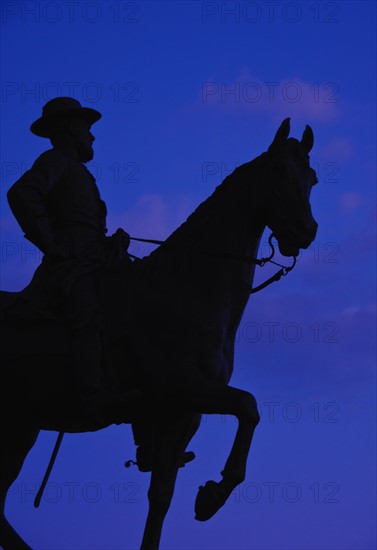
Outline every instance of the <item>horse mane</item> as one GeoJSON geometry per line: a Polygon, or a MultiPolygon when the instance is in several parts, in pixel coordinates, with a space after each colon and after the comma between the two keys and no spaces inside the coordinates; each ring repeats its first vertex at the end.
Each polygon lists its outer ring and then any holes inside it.
{"type": "Polygon", "coordinates": [[[178,228],[166,239],[165,243],[169,245],[177,245],[184,240],[186,246],[196,243],[199,239],[203,239],[204,231],[213,227],[214,218],[222,225],[232,223],[233,220],[229,219],[225,222],[225,211],[228,218],[231,210],[237,215],[240,211],[233,208],[242,202],[243,188],[248,188],[253,186],[257,182],[254,173],[259,165],[261,159],[265,153],[253,160],[239,166],[218,185],[210,196],[201,203],[198,206],[178,228]]]}

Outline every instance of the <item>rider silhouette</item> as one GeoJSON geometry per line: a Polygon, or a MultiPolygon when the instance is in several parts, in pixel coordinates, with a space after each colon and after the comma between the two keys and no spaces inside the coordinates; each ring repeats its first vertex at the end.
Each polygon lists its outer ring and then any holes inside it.
{"type": "Polygon", "coordinates": [[[82,107],[78,101],[69,97],[58,97],[51,100],[43,107],[42,116],[31,125],[30,129],[33,134],[50,139],[53,148],[42,153],[29,170],[9,189],[7,197],[12,210],[27,239],[37,246],[44,254],[42,262],[36,271],[30,286],[31,292],[39,290],[60,305],[60,310],[71,330],[71,351],[75,386],[85,413],[91,417],[103,420],[110,412],[128,410],[133,404],[133,394],[118,395],[112,390],[103,388],[103,333],[101,307],[98,288],[102,275],[123,262],[128,260],[129,235],[120,228],[111,238],[106,236],[106,206],[101,197],[94,178],[84,164],[93,159],[93,144],[94,138],[90,130],[92,124],[100,119],[101,114],[94,109],[82,107]]]}

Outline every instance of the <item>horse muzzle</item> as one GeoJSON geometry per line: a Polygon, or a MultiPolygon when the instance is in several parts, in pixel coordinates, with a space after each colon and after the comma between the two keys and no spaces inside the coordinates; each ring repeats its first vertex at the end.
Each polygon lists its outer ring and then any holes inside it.
{"type": "Polygon", "coordinates": [[[314,240],[317,233],[318,225],[314,218],[307,223],[300,223],[290,231],[280,234],[276,234],[280,253],[284,256],[298,256],[300,249],[307,249],[314,240]]]}

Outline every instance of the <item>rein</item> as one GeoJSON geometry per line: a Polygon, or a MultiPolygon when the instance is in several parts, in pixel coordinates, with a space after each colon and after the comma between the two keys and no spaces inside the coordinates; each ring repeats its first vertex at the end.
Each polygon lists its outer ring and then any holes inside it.
{"type": "MultiPolygon", "coordinates": [[[[293,269],[296,264],[296,256],[292,256],[293,262],[290,266],[286,266],[272,260],[275,253],[275,248],[272,242],[274,236],[272,232],[268,240],[271,250],[270,256],[263,258],[250,258],[252,257],[233,254],[216,254],[206,251],[201,251],[197,250],[195,251],[203,254],[207,256],[211,256],[220,258],[237,260],[262,267],[267,263],[271,263],[280,267],[281,269],[265,281],[256,287],[252,288],[249,292],[252,294],[264,289],[272,283],[281,279],[281,277],[285,276],[293,269]]],[[[130,237],[131,240],[141,242],[159,245],[166,245],[166,241],[159,240],[130,237]]],[[[139,259],[138,257],[131,254],[128,255],[135,259],[139,259]]]]}

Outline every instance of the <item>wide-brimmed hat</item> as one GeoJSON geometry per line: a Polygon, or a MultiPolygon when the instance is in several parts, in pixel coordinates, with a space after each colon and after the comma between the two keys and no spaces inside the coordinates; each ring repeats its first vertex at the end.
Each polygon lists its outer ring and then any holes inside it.
{"type": "Polygon", "coordinates": [[[50,137],[52,131],[58,122],[69,117],[78,117],[86,119],[91,125],[100,119],[102,115],[97,111],[91,108],[82,107],[79,101],[70,97],[57,97],[47,102],[42,109],[42,116],[32,123],[30,127],[31,132],[36,135],[42,137],[50,137]]]}

